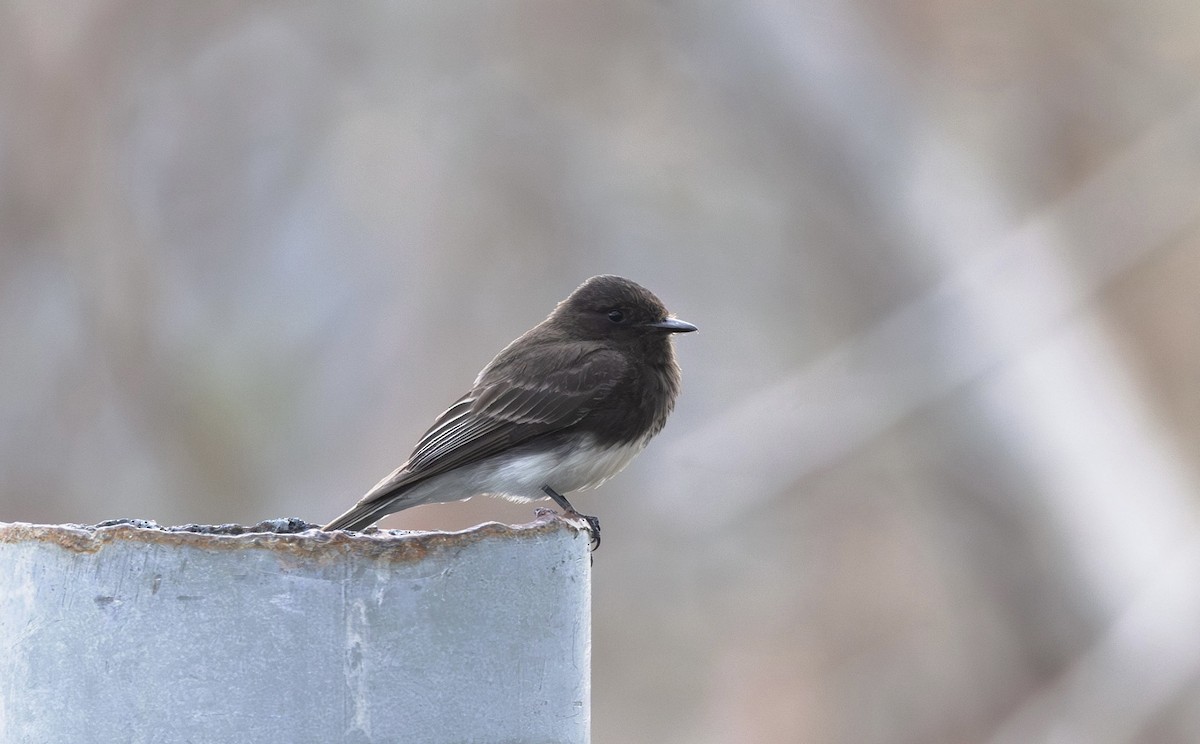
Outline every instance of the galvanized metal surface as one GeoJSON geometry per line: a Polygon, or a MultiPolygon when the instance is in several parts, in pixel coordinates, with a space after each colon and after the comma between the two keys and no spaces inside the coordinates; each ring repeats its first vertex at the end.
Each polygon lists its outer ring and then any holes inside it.
{"type": "Polygon", "coordinates": [[[0,742],[421,742],[587,742],[590,716],[590,565],[587,534],[548,514],[528,526],[487,524],[459,533],[322,533],[296,520],[276,520],[249,528],[192,526],[167,530],[150,523],[124,521],[95,527],[0,524],[0,742]]]}

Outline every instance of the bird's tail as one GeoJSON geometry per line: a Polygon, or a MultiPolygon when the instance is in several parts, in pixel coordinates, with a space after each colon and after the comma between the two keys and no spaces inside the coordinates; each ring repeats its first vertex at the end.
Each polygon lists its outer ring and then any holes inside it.
{"type": "Polygon", "coordinates": [[[422,502],[404,498],[411,487],[424,479],[409,472],[405,463],[375,485],[350,509],[323,527],[322,531],[347,530],[361,530],[371,525],[388,514],[417,505],[422,502]]]}
{"type": "Polygon", "coordinates": [[[361,501],[353,507],[324,526],[322,531],[349,530],[363,530],[396,509],[392,499],[384,499],[370,502],[361,501]]]}

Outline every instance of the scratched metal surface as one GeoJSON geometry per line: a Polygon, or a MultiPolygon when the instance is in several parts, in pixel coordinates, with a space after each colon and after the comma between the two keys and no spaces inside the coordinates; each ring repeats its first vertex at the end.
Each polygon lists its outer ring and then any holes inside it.
{"type": "Polygon", "coordinates": [[[457,533],[321,533],[296,520],[275,520],[251,528],[190,526],[183,530],[130,521],[100,526],[0,524],[0,738],[7,742],[334,742],[585,742],[588,738],[590,707],[590,566],[587,534],[549,515],[523,527],[489,524],[457,533]]]}

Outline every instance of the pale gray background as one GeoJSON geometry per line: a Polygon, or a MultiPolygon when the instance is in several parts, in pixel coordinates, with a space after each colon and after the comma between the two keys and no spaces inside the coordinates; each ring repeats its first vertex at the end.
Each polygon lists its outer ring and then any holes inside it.
{"type": "MultiPolygon", "coordinates": [[[[505,2],[32,2],[0,1],[0,520],[59,522],[134,516],[170,523],[332,518],[403,459],[416,438],[491,356],[591,273],[620,272],[645,284],[702,333],[678,338],[686,388],[667,430],[625,474],[574,502],[607,529],[595,566],[594,729],[597,744],[1033,742],[1200,742],[1200,307],[1200,4],[1179,0],[1097,2],[505,2]]],[[[386,525],[454,529],[484,520],[528,521],[532,507],[481,500],[408,512],[386,525]]]]}

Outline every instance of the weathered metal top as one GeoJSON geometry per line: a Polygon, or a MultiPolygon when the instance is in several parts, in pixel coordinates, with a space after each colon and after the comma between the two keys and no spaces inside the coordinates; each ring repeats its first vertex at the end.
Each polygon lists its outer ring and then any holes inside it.
{"type": "Polygon", "coordinates": [[[254,525],[204,525],[194,524],[166,527],[149,520],[133,519],[115,519],[92,525],[67,524],[51,525],[0,522],[0,545],[36,542],[60,546],[67,550],[84,553],[96,552],[115,541],[189,547],[208,550],[267,550],[302,558],[317,560],[350,554],[361,557],[402,562],[422,560],[433,552],[458,549],[485,539],[518,540],[544,537],[565,529],[577,534],[579,526],[549,510],[541,510],[534,522],[520,525],[508,525],[492,522],[455,532],[368,529],[361,532],[321,531],[320,526],[295,518],[267,520],[254,525]]]}

